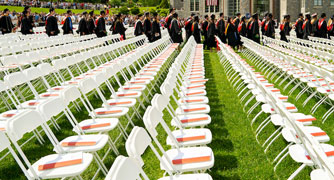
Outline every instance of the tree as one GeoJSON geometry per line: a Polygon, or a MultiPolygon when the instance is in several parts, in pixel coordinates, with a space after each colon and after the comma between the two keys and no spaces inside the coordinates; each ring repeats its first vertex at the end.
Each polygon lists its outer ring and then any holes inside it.
{"type": "Polygon", "coordinates": [[[121,14],[125,14],[125,15],[129,14],[129,10],[126,6],[122,6],[119,10],[119,11],[121,14]]]}
{"type": "Polygon", "coordinates": [[[111,0],[110,3],[112,7],[119,7],[121,4],[121,0],[111,0]]]}
{"type": "Polygon", "coordinates": [[[132,7],[130,10],[132,15],[138,15],[140,13],[140,9],[137,7],[132,7]]]}
{"type": "Polygon", "coordinates": [[[162,0],[160,4],[160,8],[167,8],[167,10],[170,6],[168,2],[168,0],[162,0]]]}

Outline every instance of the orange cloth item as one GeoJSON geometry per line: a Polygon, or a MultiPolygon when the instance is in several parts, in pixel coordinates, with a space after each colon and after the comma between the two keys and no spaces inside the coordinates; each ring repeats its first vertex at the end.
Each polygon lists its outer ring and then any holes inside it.
{"type": "Polygon", "coordinates": [[[134,84],[145,83],[145,81],[134,81],[136,82],[131,82],[131,84],[134,84]]]}
{"type": "Polygon", "coordinates": [[[131,104],[131,101],[127,101],[123,102],[117,102],[109,103],[109,105],[118,105],[127,104],[131,104]]]}
{"type": "Polygon", "coordinates": [[[288,110],[292,110],[297,108],[293,106],[292,106],[288,107],[285,108],[288,110]]]}
{"type": "Polygon", "coordinates": [[[190,137],[176,138],[178,142],[184,142],[188,141],[201,140],[205,139],[205,135],[201,135],[203,136],[194,136],[190,137]]]}
{"type": "Polygon", "coordinates": [[[202,118],[198,118],[186,119],[180,121],[183,123],[198,122],[199,121],[208,120],[208,117],[203,117],[202,118]]]}
{"type": "Polygon", "coordinates": [[[186,100],[184,101],[188,103],[195,102],[202,102],[204,100],[202,99],[197,99],[193,100],[186,100]]]}
{"type": "Polygon", "coordinates": [[[53,90],[61,90],[65,88],[63,88],[53,88],[53,90]]]}
{"type": "Polygon", "coordinates": [[[196,76],[198,77],[193,77],[189,78],[191,81],[191,79],[195,79],[204,78],[203,76],[196,76]]]}
{"type": "Polygon", "coordinates": [[[5,131],[5,128],[0,128],[0,131],[5,131]]]}
{"type": "Polygon", "coordinates": [[[119,94],[117,95],[122,97],[123,96],[131,96],[139,94],[137,93],[128,93],[126,94],[119,94]]]}
{"type": "Polygon", "coordinates": [[[192,163],[196,163],[201,162],[210,161],[211,157],[212,156],[203,156],[199,157],[188,158],[180,159],[176,159],[172,160],[172,163],[175,165],[185,164],[192,163]]]}
{"type": "Polygon", "coordinates": [[[65,147],[78,146],[91,146],[96,145],[96,142],[94,141],[88,141],[84,142],[63,142],[62,141],[61,146],[65,147]]]}
{"type": "Polygon", "coordinates": [[[84,126],[81,127],[82,130],[84,130],[96,128],[110,126],[110,123],[102,123],[100,124],[96,124],[84,126]]]}
{"type": "Polygon", "coordinates": [[[3,114],[3,117],[12,117],[17,114],[3,114]]]}
{"type": "Polygon", "coordinates": [[[200,108],[196,108],[190,109],[185,109],[182,111],[187,112],[191,112],[195,111],[206,110],[206,108],[204,107],[200,108]]]}
{"type": "Polygon", "coordinates": [[[202,82],[206,82],[208,80],[200,80],[198,81],[191,81],[191,83],[197,83],[202,82]]]}
{"type": "Polygon", "coordinates": [[[40,103],[38,102],[31,102],[27,104],[30,106],[34,106],[40,103]]]}
{"type": "MultiPolygon", "coordinates": [[[[324,153],[328,156],[334,156],[334,151],[329,151],[324,153]]],[[[312,158],[308,155],[306,155],[307,159],[311,160],[310,159],[312,158]]]]}
{"type": "Polygon", "coordinates": [[[315,133],[311,133],[312,136],[323,136],[327,135],[326,132],[319,132],[315,133]]]}
{"type": "Polygon", "coordinates": [[[129,88],[124,88],[125,90],[136,89],[141,89],[143,87],[127,87],[129,88]]]}
{"type": "Polygon", "coordinates": [[[122,110],[113,110],[111,111],[106,111],[96,112],[96,114],[100,115],[109,114],[113,114],[122,112],[122,110]]]}
{"type": "Polygon", "coordinates": [[[274,92],[280,92],[280,90],[278,89],[274,89],[270,91],[274,92]]]}
{"type": "Polygon", "coordinates": [[[202,90],[201,92],[197,92],[185,94],[188,96],[192,95],[203,94],[204,92],[202,90]]]}
{"type": "Polygon", "coordinates": [[[58,94],[45,94],[41,96],[45,97],[55,97],[60,95],[58,94]]]}
{"type": "Polygon", "coordinates": [[[82,159],[73,159],[75,160],[71,160],[59,162],[47,164],[41,165],[38,166],[38,170],[41,171],[51,169],[62,167],[74,165],[82,163],[82,159]]]}
{"type": "Polygon", "coordinates": [[[317,119],[315,118],[306,118],[304,119],[299,119],[296,121],[302,122],[315,121],[317,119]]]}

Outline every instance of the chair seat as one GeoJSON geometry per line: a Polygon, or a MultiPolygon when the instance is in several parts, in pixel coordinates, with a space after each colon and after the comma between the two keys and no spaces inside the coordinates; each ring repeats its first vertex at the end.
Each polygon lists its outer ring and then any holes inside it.
{"type": "MultiPolygon", "coordinates": [[[[116,99],[111,99],[107,100],[107,103],[110,105],[108,106],[114,107],[112,106],[119,107],[132,107],[136,104],[137,100],[136,99],[126,98],[120,98],[116,99]]],[[[104,103],[103,106],[105,107],[104,103]]]]}
{"type": "Polygon", "coordinates": [[[116,98],[114,99],[121,98],[139,98],[142,94],[141,92],[137,91],[127,90],[129,91],[120,91],[115,93],[115,97],[111,96],[111,98],[116,98]]]}
{"type": "Polygon", "coordinates": [[[187,105],[191,104],[189,105],[196,104],[205,104],[209,103],[209,101],[208,97],[204,96],[197,96],[193,97],[185,97],[178,100],[179,103],[183,105],[187,105]]]}
{"type": "Polygon", "coordinates": [[[185,91],[180,95],[184,97],[185,96],[189,97],[198,96],[205,96],[207,93],[205,89],[202,89],[198,90],[189,90],[185,91]]]}
{"type": "Polygon", "coordinates": [[[94,110],[95,113],[97,118],[117,118],[122,116],[128,113],[129,109],[125,107],[112,107],[108,108],[99,108],[94,110]]]}
{"type": "Polygon", "coordinates": [[[144,75],[146,76],[137,76],[133,77],[130,81],[139,81],[146,80],[150,81],[154,80],[154,77],[152,76],[148,76],[144,75]]]}
{"type": "Polygon", "coordinates": [[[60,91],[49,91],[51,92],[46,92],[39,95],[39,98],[47,98],[56,97],[60,97],[61,95],[60,91]]]}
{"type": "Polygon", "coordinates": [[[127,82],[126,81],[125,85],[146,85],[150,83],[152,81],[150,80],[132,80],[127,82]]]}
{"type": "Polygon", "coordinates": [[[146,89],[146,85],[128,85],[120,87],[119,91],[123,90],[124,91],[130,91],[128,90],[133,91],[142,91],[146,89]]]}
{"type": "Polygon", "coordinates": [[[171,121],[171,125],[177,127],[181,126],[180,125],[183,127],[195,127],[200,126],[202,127],[211,123],[211,119],[210,115],[206,114],[187,114],[185,115],[179,115],[177,116],[180,121],[181,124],[177,123],[177,119],[175,118],[171,121]]]}
{"type": "Polygon", "coordinates": [[[189,174],[175,175],[171,177],[169,176],[158,179],[160,180],[172,180],[170,179],[175,180],[212,180],[212,177],[208,174],[200,173],[202,174],[189,174]]]}
{"type": "MultiPolygon", "coordinates": [[[[33,164],[32,167],[36,173],[38,177],[42,178],[43,179],[51,179],[56,178],[71,177],[80,175],[81,173],[85,171],[92,161],[93,159],[93,155],[89,153],[83,153],[82,156],[82,163],[69,166],[61,167],[47,170],[39,171],[38,168],[39,165],[47,164],[49,162],[57,159],[61,159],[69,156],[73,153],[69,154],[54,154],[46,156],[42,158],[33,164]]],[[[31,177],[33,177],[33,175],[30,168],[29,168],[28,172],[31,177]]]]}
{"type": "Polygon", "coordinates": [[[188,104],[189,105],[182,105],[182,106],[177,108],[176,110],[176,114],[178,115],[187,114],[208,114],[210,111],[210,107],[209,105],[201,104],[196,104],[192,105],[188,104]]]}
{"type": "Polygon", "coordinates": [[[316,169],[312,171],[310,175],[311,180],[331,180],[331,179],[326,172],[322,169],[316,169]]]}
{"type": "MultiPolygon", "coordinates": [[[[108,132],[112,130],[118,125],[119,121],[117,118],[99,118],[97,119],[90,119],[84,120],[79,123],[79,127],[86,133],[95,133],[104,132],[108,132]]],[[[79,133],[77,128],[73,128],[73,132],[74,131],[77,133],[79,133]]]]}
{"type": "MultiPolygon", "coordinates": [[[[210,147],[188,147],[190,148],[171,149],[165,152],[167,156],[172,162],[168,162],[165,156],[162,157],[162,160],[166,162],[167,167],[170,171],[175,172],[175,170],[182,172],[187,172],[191,171],[204,170],[211,168],[214,164],[214,155],[210,147]],[[173,162],[177,163],[181,160],[183,161],[188,160],[195,158],[204,158],[204,156],[206,160],[199,162],[200,161],[187,163],[179,164],[173,164],[173,162]],[[172,164],[173,168],[172,168],[170,164],[172,164]]],[[[162,164],[160,162],[160,166],[162,170],[166,170],[162,164]]]]}
{"type": "MultiPolygon", "coordinates": [[[[295,161],[299,163],[303,163],[308,165],[311,166],[313,165],[313,162],[308,155],[308,154],[303,145],[299,144],[296,144],[289,147],[289,154],[291,158],[295,161]]],[[[334,151],[334,146],[327,144],[320,144],[321,148],[325,151],[323,152],[330,152],[334,151]]],[[[334,156],[328,156],[328,158],[330,162],[334,162],[334,156]]]]}
{"type": "MultiPolygon", "coordinates": [[[[74,153],[75,152],[95,152],[103,148],[106,144],[108,140],[108,135],[83,135],[79,136],[71,136],[66,138],[61,141],[60,140],[60,145],[61,145],[63,150],[66,152],[74,153]],[[97,144],[93,145],[95,143],[88,145],[84,143],[87,143],[91,143],[94,142],[97,144]],[[86,145],[80,145],[80,143],[83,143],[86,145]],[[62,144],[69,144],[68,146],[62,144]]],[[[54,148],[54,151],[58,153],[59,153],[56,148],[54,148]]]]}
{"type": "Polygon", "coordinates": [[[180,88],[184,91],[195,90],[199,90],[206,89],[206,88],[205,84],[200,84],[198,85],[193,85],[187,86],[183,86],[180,88]]]}
{"type": "Polygon", "coordinates": [[[11,110],[4,112],[0,114],[0,121],[5,121],[9,119],[22,112],[29,111],[28,109],[21,109],[17,110],[11,110]]]}
{"type": "MultiPolygon", "coordinates": [[[[205,145],[211,143],[212,139],[212,134],[210,130],[205,128],[200,128],[202,129],[190,129],[176,130],[172,132],[173,135],[181,146],[188,146],[205,145]]],[[[167,140],[167,145],[170,145],[175,147],[175,145],[174,143],[168,135],[167,140]]]]}
{"type": "Polygon", "coordinates": [[[49,99],[44,98],[46,99],[31,100],[24,102],[21,104],[22,108],[27,109],[36,109],[37,106],[42,103],[48,100],[49,99]]]}

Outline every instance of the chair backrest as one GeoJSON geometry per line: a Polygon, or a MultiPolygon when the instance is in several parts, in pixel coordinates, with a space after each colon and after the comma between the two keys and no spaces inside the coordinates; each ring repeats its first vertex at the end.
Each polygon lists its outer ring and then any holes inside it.
{"type": "Polygon", "coordinates": [[[169,99],[167,99],[164,95],[158,94],[156,94],[152,99],[152,106],[157,107],[158,110],[162,112],[165,109],[169,103],[169,99]]]}
{"type": "Polygon", "coordinates": [[[43,74],[43,75],[47,75],[54,72],[54,68],[48,63],[43,63],[41,64],[40,64],[37,66],[43,74]]]}
{"type": "Polygon", "coordinates": [[[22,111],[24,112],[18,114],[11,118],[7,121],[6,130],[7,134],[12,138],[10,139],[17,141],[21,139],[24,135],[25,134],[30,132],[34,130],[38,127],[42,125],[44,121],[40,114],[37,111],[33,110],[29,110],[25,111],[22,111]]]}
{"type": "Polygon", "coordinates": [[[41,70],[40,72],[40,69],[36,67],[33,67],[29,68],[23,71],[23,74],[25,74],[28,80],[29,79],[30,81],[38,78],[42,76],[43,74],[41,70]]]}
{"type": "Polygon", "coordinates": [[[144,173],[143,172],[142,168],[140,167],[134,158],[130,157],[118,156],[114,162],[108,174],[105,179],[106,180],[136,180],[141,179],[140,174],[144,173]]]}
{"type": "Polygon", "coordinates": [[[26,76],[21,72],[15,72],[5,76],[4,79],[5,82],[12,87],[14,87],[18,85],[26,83],[28,80],[26,76]]]}
{"type": "Polygon", "coordinates": [[[152,137],[156,137],[158,134],[156,130],[156,128],[163,119],[163,113],[156,108],[158,107],[150,106],[149,106],[146,111],[143,117],[143,120],[146,128],[150,133],[152,137]]]}
{"type": "Polygon", "coordinates": [[[80,89],[83,94],[87,94],[87,93],[92,91],[94,89],[98,87],[98,86],[94,80],[95,79],[89,78],[85,78],[87,79],[82,79],[84,80],[80,81],[79,86],[80,89]]]}
{"type": "Polygon", "coordinates": [[[130,157],[141,159],[140,155],[141,156],[152,142],[151,138],[144,128],[136,126],[132,129],[132,130],[127,140],[125,145],[127,153],[130,157]]]}
{"type": "Polygon", "coordinates": [[[0,131],[0,152],[4,150],[5,149],[10,146],[10,142],[4,133],[5,132],[0,131]]]}
{"type": "Polygon", "coordinates": [[[60,113],[65,110],[65,106],[62,98],[58,97],[60,98],[51,98],[45,102],[37,106],[37,110],[42,114],[43,114],[46,120],[52,119],[50,118],[57,115],[60,113]]]}
{"type": "Polygon", "coordinates": [[[65,105],[67,105],[71,102],[75,101],[76,100],[80,97],[81,97],[81,94],[78,88],[74,86],[72,86],[70,87],[65,89],[60,93],[62,93],[62,97],[65,103],[65,105]]]}

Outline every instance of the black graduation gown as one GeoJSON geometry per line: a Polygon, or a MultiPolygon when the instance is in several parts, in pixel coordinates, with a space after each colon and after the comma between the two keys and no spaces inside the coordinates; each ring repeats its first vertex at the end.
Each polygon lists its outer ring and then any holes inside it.
{"type": "Polygon", "coordinates": [[[260,34],[259,30],[260,30],[259,24],[257,20],[256,19],[253,23],[251,30],[252,31],[251,35],[252,33],[252,40],[258,43],[260,43],[260,34]]]}
{"type": "Polygon", "coordinates": [[[208,22],[209,21],[205,20],[202,25],[202,34],[204,37],[204,49],[206,45],[207,47],[207,41],[208,43],[207,36],[207,30],[206,30],[208,26],[208,22]]]}
{"type": "Polygon", "coordinates": [[[191,29],[193,21],[193,20],[189,18],[186,22],[185,24],[186,38],[188,40],[192,34],[191,29]]]}
{"type": "Polygon", "coordinates": [[[113,27],[113,31],[112,34],[121,34],[119,35],[123,36],[124,41],[126,39],[125,34],[126,29],[121,21],[117,20],[114,25],[113,27]]]}
{"type": "Polygon", "coordinates": [[[98,37],[102,37],[107,36],[105,23],[105,19],[101,17],[100,17],[97,22],[96,29],[95,27],[95,32],[97,36],[98,37]]]}
{"type": "Polygon", "coordinates": [[[93,34],[95,29],[95,23],[93,18],[90,18],[87,22],[88,35],[89,34],[93,34]]]}
{"type": "Polygon", "coordinates": [[[84,18],[82,18],[79,22],[78,33],[79,31],[80,36],[89,34],[87,23],[86,19],[84,18]]]}
{"type": "Polygon", "coordinates": [[[303,23],[303,27],[304,25],[303,30],[303,39],[308,40],[309,40],[308,37],[309,36],[311,35],[312,31],[312,26],[309,20],[307,20],[307,21],[303,23]]]}
{"type": "Polygon", "coordinates": [[[152,26],[152,40],[153,42],[159,39],[161,39],[161,33],[160,26],[159,22],[155,21],[153,21],[152,26]]]}
{"type": "Polygon", "coordinates": [[[146,19],[144,21],[143,27],[144,33],[147,37],[150,42],[152,41],[152,36],[151,38],[152,30],[152,24],[150,20],[146,19]]]}
{"type": "Polygon", "coordinates": [[[32,29],[33,29],[30,19],[28,17],[24,17],[22,20],[21,25],[21,33],[25,35],[28,34],[33,34],[32,29]]]}
{"type": "MultiPolygon", "coordinates": [[[[330,36],[334,36],[334,27],[332,27],[328,32],[328,37],[330,40],[330,36]]],[[[334,26],[332,21],[331,27],[332,26],[334,26]]]]}
{"type": "Polygon", "coordinates": [[[216,47],[215,34],[216,36],[216,28],[214,23],[212,21],[211,24],[210,22],[208,26],[207,30],[208,29],[207,33],[208,39],[208,48],[216,47]]]}
{"type": "Polygon", "coordinates": [[[286,36],[289,36],[290,35],[291,27],[289,26],[289,22],[285,22],[283,29],[283,30],[280,31],[280,37],[281,35],[280,40],[288,42],[288,40],[286,36]]]}
{"type": "Polygon", "coordinates": [[[197,22],[194,22],[192,25],[191,31],[192,29],[192,35],[193,35],[195,40],[198,44],[201,43],[201,37],[199,25],[197,22]]]}
{"type": "Polygon", "coordinates": [[[245,22],[241,22],[242,24],[241,25],[241,29],[239,33],[239,35],[244,36],[244,38],[247,34],[247,30],[246,23],[245,22]]]}
{"type": "Polygon", "coordinates": [[[303,24],[303,20],[302,19],[298,19],[295,27],[296,34],[297,38],[298,38],[302,39],[303,37],[303,29],[302,28],[303,24]]]}
{"type": "Polygon", "coordinates": [[[14,25],[13,25],[10,17],[8,16],[2,16],[0,19],[0,23],[2,34],[4,34],[11,33],[13,28],[14,28],[14,25]]]}
{"type": "Polygon", "coordinates": [[[240,21],[239,17],[238,19],[237,17],[234,22],[234,25],[237,27],[239,25],[240,21]]]}
{"type": "Polygon", "coordinates": [[[225,21],[221,19],[220,19],[217,24],[217,34],[221,41],[226,44],[227,43],[226,39],[225,30],[225,21]]]}
{"type": "Polygon", "coordinates": [[[319,25],[318,27],[319,23],[318,25],[319,21],[318,19],[316,26],[317,24],[317,27],[318,37],[323,38],[328,38],[327,25],[327,21],[326,23],[325,19],[320,27],[319,29],[319,25]]]}
{"type": "Polygon", "coordinates": [[[246,27],[247,37],[249,39],[253,39],[253,32],[252,28],[253,26],[253,22],[248,22],[246,27]]]}
{"type": "Polygon", "coordinates": [[[73,27],[73,22],[71,27],[71,23],[72,21],[71,17],[66,17],[65,21],[62,27],[63,31],[63,34],[73,34],[73,29],[72,29],[73,27]]]}
{"type": "Polygon", "coordinates": [[[275,36],[275,31],[274,24],[272,20],[269,20],[268,25],[266,22],[265,27],[265,34],[267,37],[274,38],[275,36]],[[267,30],[266,28],[267,25],[267,30]]]}
{"type": "Polygon", "coordinates": [[[169,35],[171,36],[170,26],[173,18],[172,15],[170,15],[164,20],[166,21],[165,28],[167,28],[169,35]]]}
{"type": "Polygon", "coordinates": [[[319,37],[317,30],[317,28],[318,20],[311,20],[311,26],[312,28],[311,35],[315,37],[319,37]]]}
{"type": "Polygon", "coordinates": [[[143,34],[143,25],[141,21],[137,21],[135,25],[134,35],[137,36],[139,36],[143,34]]]}
{"type": "Polygon", "coordinates": [[[56,17],[52,16],[50,16],[47,18],[46,25],[46,32],[48,35],[49,36],[54,36],[58,35],[60,31],[59,31],[56,17]],[[54,32],[53,33],[53,34],[50,33],[54,32]]]}
{"type": "Polygon", "coordinates": [[[226,34],[228,41],[228,45],[229,45],[234,48],[234,47],[238,45],[238,39],[236,31],[236,27],[231,23],[228,23],[226,29],[226,34]]]}
{"type": "Polygon", "coordinates": [[[182,30],[179,24],[177,19],[174,18],[171,23],[171,39],[172,39],[174,43],[182,43],[183,41],[182,34],[182,30]]]}

